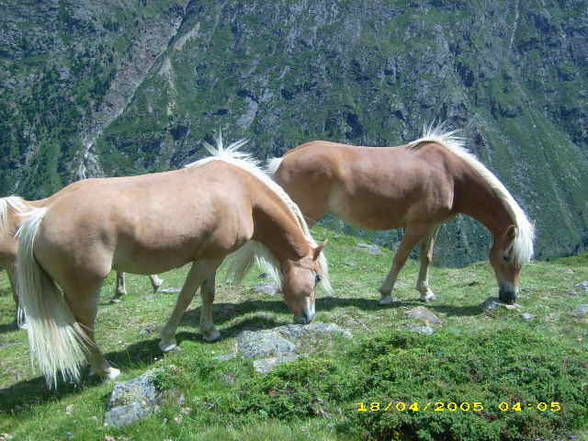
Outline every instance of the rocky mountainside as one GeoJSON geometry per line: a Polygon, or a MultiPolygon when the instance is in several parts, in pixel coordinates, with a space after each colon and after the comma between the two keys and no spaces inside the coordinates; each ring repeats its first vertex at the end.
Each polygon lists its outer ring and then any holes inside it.
{"type": "MultiPolygon", "coordinates": [[[[588,1],[566,0],[470,0],[356,0],[197,1],[135,0],[60,0],[32,1],[0,0],[0,193],[18,193],[30,198],[42,197],[81,177],[132,174],[176,168],[205,154],[200,144],[221,127],[229,138],[249,137],[249,148],[261,159],[277,155],[307,140],[322,139],[365,145],[398,145],[418,137],[424,123],[442,119],[465,131],[471,149],[500,177],[537,224],[539,258],[574,253],[588,246],[588,1]]],[[[489,236],[479,224],[461,217],[443,229],[437,249],[443,263],[459,264],[485,257],[489,236]]],[[[379,234],[379,241],[393,244],[399,232],[379,234]]]]}

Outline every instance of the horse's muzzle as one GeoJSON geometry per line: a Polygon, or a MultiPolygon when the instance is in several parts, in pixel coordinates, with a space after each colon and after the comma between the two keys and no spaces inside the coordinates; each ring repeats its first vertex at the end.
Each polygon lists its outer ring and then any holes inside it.
{"type": "Polygon", "coordinates": [[[303,312],[299,315],[294,317],[294,322],[298,324],[307,324],[311,322],[314,318],[315,314],[314,311],[301,311],[303,312]]]}
{"type": "Polygon", "coordinates": [[[514,304],[516,300],[518,290],[515,286],[509,283],[505,282],[501,282],[499,289],[499,299],[503,302],[507,304],[514,304]]]}

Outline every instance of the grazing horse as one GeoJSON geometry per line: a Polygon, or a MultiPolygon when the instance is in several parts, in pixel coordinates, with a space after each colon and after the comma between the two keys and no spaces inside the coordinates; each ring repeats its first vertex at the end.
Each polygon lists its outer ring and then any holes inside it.
{"type": "MultiPolygon", "coordinates": [[[[18,243],[16,236],[17,230],[26,218],[26,213],[36,208],[46,207],[58,198],[81,187],[91,180],[86,180],[74,183],[48,198],[36,201],[28,201],[16,196],[0,198],[0,266],[6,270],[17,308],[17,316],[19,304],[16,287],[15,269],[18,243]]],[[[117,300],[126,293],[125,284],[124,273],[118,271],[116,282],[115,292],[113,300],[117,300]]],[[[153,291],[156,292],[163,282],[157,275],[149,275],[153,291]]]]}
{"type": "Polygon", "coordinates": [[[128,177],[95,179],[76,191],[63,196],[47,207],[35,209],[20,229],[17,268],[19,294],[28,325],[29,346],[49,385],[56,385],[58,371],[66,378],[77,379],[87,355],[93,373],[112,378],[120,374],[119,370],[109,365],[93,339],[99,287],[111,269],[140,274],[159,273],[191,263],[191,267],[172,314],[161,332],[160,348],[165,351],[176,348],[175,331],[196,290],[201,287],[202,304],[200,325],[204,340],[213,341],[220,337],[212,320],[215,272],[225,257],[242,247],[234,262],[235,271],[245,271],[256,258],[274,267],[274,273],[282,284],[286,304],[298,322],[309,323],[315,315],[315,284],[326,277],[326,261],[321,253],[323,246],[315,243],[301,214],[286,193],[249,159],[235,152],[245,141],[235,143],[225,149],[219,136],[217,149],[208,146],[217,156],[204,159],[179,170],[128,177]]]}
{"type": "Polygon", "coordinates": [[[514,303],[518,291],[519,275],[522,265],[530,261],[533,251],[533,227],[520,207],[498,178],[463,147],[463,141],[452,132],[443,133],[441,128],[428,128],[420,139],[399,147],[361,147],[322,141],[314,141],[299,146],[287,152],[284,157],[271,159],[266,170],[288,193],[299,206],[310,226],[328,212],[352,225],[375,230],[382,230],[403,227],[405,232],[386,279],[380,289],[382,305],[392,302],[392,292],[397,276],[413,247],[421,242],[421,265],[417,285],[423,301],[434,300],[435,296],[428,284],[428,268],[432,258],[435,235],[439,225],[462,213],[479,220],[493,234],[494,240],[489,257],[498,282],[500,299],[507,303],[514,303]]]}

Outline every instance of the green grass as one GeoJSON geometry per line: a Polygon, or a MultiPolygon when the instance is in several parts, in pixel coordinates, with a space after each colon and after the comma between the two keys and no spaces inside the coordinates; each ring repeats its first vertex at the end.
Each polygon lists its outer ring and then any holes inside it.
{"type": "MultiPolygon", "coordinates": [[[[356,247],[358,239],[317,227],[315,238],[329,238],[328,254],[336,297],[318,296],[316,321],[334,322],[354,332],[353,341],[335,339],[313,347],[307,357],[284,365],[264,377],[254,372],[250,361],[237,359],[220,363],[213,358],[234,348],[236,334],[245,329],[264,329],[291,322],[291,317],[280,297],[257,294],[251,288],[258,281],[253,271],[241,287],[220,283],[213,315],[224,340],[213,344],[203,343],[198,332],[199,302],[195,301],[177,332],[182,351],[164,356],[157,350],[157,331],[172,310],[177,294],[151,294],[147,277],[128,276],[128,295],[120,304],[107,304],[114,288],[112,275],[104,286],[97,326],[97,339],[111,362],[123,370],[123,381],[156,366],[176,366],[158,379],[167,393],[159,413],[119,430],[103,426],[103,415],[113,384],[86,377],[78,384],[64,384],[50,392],[30,363],[25,333],[9,327],[15,310],[10,296],[0,297],[0,418],[0,432],[12,435],[15,440],[52,439],[103,440],[110,436],[117,440],[397,440],[511,440],[530,439],[565,440],[570,434],[588,440],[587,395],[586,318],[573,315],[574,308],[588,300],[574,285],[588,278],[588,255],[529,264],[522,274],[521,310],[482,311],[479,304],[497,291],[491,268],[484,261],[461,269],[432,268],[432,286],[439,299],[427,306],[443,320],[433,337],[414,334],[407,329],[414,323],[404,313],[420,303],[415,288],[418,263],[410,260],[400,277],[395,294],[399,302],[386,307],[378,306],[376,289],[389,267],[391,251],[376,257],[356,247]],[[357,412],[357,403],[388,402],[420,402],[420,411],[357,412]],[[501,412],[497,406],[502,402],[562,402],[563,412],[531,410],[501,412]],[[423,410],[426,402],[482,402],[483,412],[423,410]],[[537,316],[528,322],[518,316],[525,311],[537,316]]],[[[181,269],[163,275],[166,287],[180,287],[186,271],[181,269]]],[[[2,274],[0,290],[8,294],[8,283],[2,274]]]]}

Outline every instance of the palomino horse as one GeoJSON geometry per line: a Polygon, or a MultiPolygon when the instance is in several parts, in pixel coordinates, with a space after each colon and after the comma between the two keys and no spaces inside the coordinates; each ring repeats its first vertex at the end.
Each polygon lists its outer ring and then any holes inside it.
{"type": "Polygon", "coordinates": [[[498,178],[464,148],[462,140],[450,132],[429,128],[420,139],[399,147],[359,147],[323,141],[313,141],[288,151],[283,158],[274,158],[268,165],[268,172],[288,193],[297,204],[311,225],[328,212],[353,225],[369,229],[380,230],[404,227],[405,233],[395,257],[390,271],[380,289],[382,305],[391,302],[394,283],[412,248],[421,241],[421,265],[417,285],[422,301],[436,299],[428,284],[428,268],[431,261],[435,237],[438,226],[460,213],[473,217],[486,226],[495,238],[490,253],[490,262],[494,269],[499,286],[499,297],[503,302],[514,303],[518,291],[519,275],[522,265],[530,261],[533,251],[533,227],[520,207],[498,178]]]}
{"type": "Polygon", "coordinates": [[[50,385],[56,385],[58,371],[66,378],[79,379],[80,369],[87,355],[93,373],[113,378],[121,372],[108,364],[94,340],[94,327],[100,285],[111,269],[140,274],[158,273],[192,263],[174,310],[161,333],[160,348],[165,351],[176,348],[175,331],[196,290],[201,286],[202,304],[200,325],[204,340],[213,341],[220,337],[212,320],[215,271],[226,256],[241,247],[245,248],[236,259],[236,270],[245,270],[255,258],[267,257],[282,285],[286,304],[298,322],[309,323],[315,315],[315,285],[320,279],[317,274],[326,275],[326,262],[321,254],[323,246],[315,243],[301,214],[286,193],[252,162],[237,153],[236,149],[246,142],[240,141],[224,149],[220,136],[215,157],[206,158],[180,170],[129,177],[94,179],[83,187],[60,198],[49,206],[34,210],[20,229],[17,268],[19,294],[28,325],[27,329],[31,351],[50,385]]]}
{"type": "MultiPolygon", "coordinates": [[[[16,196],[0,198],[0,266],[6,269],[16,305],[18,310],[19,303],[15,285],[15,269],[18,243],[16,236],[17,230],[26,218],[26,213],[36,208],[46,207],[53,201],[69,192],[74,191],[92,180],[87,180],[74,183],[48,198],[36,201],[28,201],[16,196]]],[[[113,300],[117,300],[126,293],[125,284],[124,273],[118,271],[117,275],[115,292],[113,300]]],[[[149,275],[153,291],[156,292],[163,282],[157,275],[149,275]]]]}

